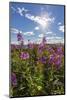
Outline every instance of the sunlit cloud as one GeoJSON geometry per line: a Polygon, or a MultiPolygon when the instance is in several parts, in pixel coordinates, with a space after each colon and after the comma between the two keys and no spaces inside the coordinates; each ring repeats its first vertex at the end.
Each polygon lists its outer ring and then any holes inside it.
{"type": "Polygon", "coordinates": [[[23,32],[24,35],[29,35],[27,36],[34,35],[34,32],[32,31],[28,31],[30,32],[23,32]]]}
{"type": "Polygon", "coordinates": [[[57,37],[46,37],[47,41],[47,43],[53,44],[56,43],[64,43],[64,39],[65,38],[61,37],[55,36],[57,37]]]}
{"type": "Polygon", "coordinates": [[[52,31],[48,31],[48,32],[45,33],[47,34],[53,34],[53,32],[52,31]]]}
{"type": "Polygon", "coordinates": [[[40,44],[42,42],[42,38],[38,38],[35,42],[36,44],[40,44]]]}
{"type": "Polygon", "coordinates": [[[13,11],[17,11],[16,10],[12,5],[11,8],[13,11]]]}
{"type": "Polygon", "coordinates": [[[58,25],[61,25],[63,23],[59,22],[58,21],[58,25]]]}
{"type": "Polygon", "coordinates": [[[19,30],[15,28],[11,28],[10,31],[12,33],[16,34],[20,32],[19,30]]]}
{"type": "Polygon", "coordinates": [[[24,45],[27,45],[28,44],[28,40],[24,39],[24,45]]]}
{"type": "Polygon", "coordinates": [[[39,30],[39,27],[37,26],[36,25],[35,30],[39,30]]]}
{"type": "Polygon", "coordinates": [[[30,14],[26,14],[25,17],[28,19],[37,23],[43,27],[46,28],[47,27],[49,23],[53,23],[55,19],[54,17],[48,17],[50,16],[46,17],[45,15],[43,16],[35,16],[30,14]]]}
{"type": "MultiPolygon", "coordinates": [[[[21,23],[23,18],[25,19],[23,20],[30,22],[30,25],[33,25],[34,29],[33,27],[33,30],[31,30],[32,28],[32,26],[30,26],[30,30],[24,30],[26,29],[23,30],[20,25],[18,29],[14,28],[12,28],[10,29],[11,33],[12,33],[16,34],[20,32],[24,37],[26,39],[26,37],[26,36],[31,36],[31,40],[36,43],[41,43],[42,40],[44,36],[45,36],[45,37],[47,41],[47,43],[64,43],[64,40],[61,34],[62,34],[63,31],[64,33],[64,25],[60,22],[63,22],[61,20],[57,23],[58,24],[54,23],[56,19],[57,22],[57,19],[54,18],[56,17],[51,11],[51,9],[49,12],[45,12],[47,11],[43,9],[45,8],[41,8],[42,14],[40,11],[39,15],[37,15],[34,13],[32,12],[31,14],[31,11],[25,7],[19,7],[19,6],[15,8],[12,6],[11,9],[19,15],[21,16],[21,23]],[[54,27],[55,29],[51,28],[54,26],[52,24],[56,25],[57,28],[58,26],[58,30],[61,32],[56,33],[54,32],[57,32],[55,26],[54,27]],[[32,37],[36,37],[37,36],[39,37],[34,40],[33,39],[32,37]],[[60,33],[60,37],[57,35],[60,33]],[[19,30],[20,29],[22,30],[19,30]]],[[[24,39],[24,44],[28,44],[28,40],[25,40],[24,39]]],[[[24,22],[23,23],[24,25],[24,22]]],[[[28,39],[28,37],[27,38],[28,39]]]]}
{"type": "Polygon", "coordinates": [[[17,11],[20,15],[21,16],[22,16],[29,11],[23,7],[22,8],[18,7],[17,10],[17,11]]]}
{"type": "Polygon", "coordinates": [[[64,25],[60,25],[62,26],[59,26],[59,31],[64,32],[64,25]]]}
{"type": "Polygon", "coordinates": [[[11,9],[17,13],[21,15],[19,16],[23,16],[25,13],[29,12],[27,11],[29,10],[23,7],[22,8],[18,7],[17,9],[12,6],[11,5],[11,9]]]}
{"type": "Polygon", "coordinates": [[[46,36],[56,36],[56,33],[52,32],[53,31],[49,31],[44,34],[46,36]]]}
{"type": "Polygon", "coordinates": [[[11,41],[11,44],[14,44],[19,45],[18,41],[11,41]]]}
{"type": "Polygon", "coordinates": [[[34,35],[34,32],[33,31],[21,32],[23,31],[15,28],[11,28],[10,32],[11,30],[11,33],[16,34],[21,33],[21,34],[29,36],[34,35]]]}
{"type": "Polygon", "coordinates": [[[19,16],[26,16],[24,17],[32,21],[37,23],[43,27],[46,28],[48,27],[48,24],[50,24],[54,22],[55,18],[51,16],[50,16],[48,12],[44,13],[44,15],[38,16],[33,15],[29,13],[28,14],[28,9],[25,9],[23,6],[22,8],[18,7],[16,10],[17,13],[21,15],[19,16]]]}
{"type": "Polygon", "coordinates": [[[44,34],[39,34],[39,38],[43,38],[44,34]]]}

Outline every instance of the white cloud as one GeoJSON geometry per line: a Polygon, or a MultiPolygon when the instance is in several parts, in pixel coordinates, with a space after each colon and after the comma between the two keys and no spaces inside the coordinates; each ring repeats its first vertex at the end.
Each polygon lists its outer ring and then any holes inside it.
{"type": "Polygon", "coordinates": [[[24,39],[24,45],[27,45],[28,44],[28,40],[24,39]]]}
{"type": "Polygon", "coordinates": [[[10,32],[11,30],[11,34],[12,33],[16,34],[20,32],[21,34],[29,36],[34,35],[34,32],[32,31],[26,32],[22,32],[22,31],[15,28],[11,28],[10,32]]]}
{"type": "Polygon", "coordinates": [[[17,10],[18,13],[22,16],[23,16],[23,14],[28,12],[28,10],[23,7],[22,8],[18,7],[17,10]]]}
{"type": "Polygon", "coordinates": [[[61,22],[59,22],[58,25],[61,25],[61,22]]]}
{"type": "Polygon", "coordinates": [[[15,33],[16,34],[20,32],[19,30],[15,28],[12,28],[10,29],[11,33],[15,33]]]}
{"type": "Polygon", "coordinates": [[[43,16],[34,16],[30,14],[27,13],[25,16],[26,18],[39,24],[45,27],[48,22],[51,23],[53,23],[55,19],[54,17],[48,17],[50,16],[46,17],[45,15],[43,16]]]}
{"type": "Polygon", "coordinates": [[[53,37],[54,36],[51,37],[47,37],[47,39],[62,39],[62,37],[57,37],[59,36],[53,37]]]}
{"type": "Polygon", "coordinates": [[[35,30],[39,30],[39,27],[37,26],[36,25],[35,30]]]}
{"type": "Polygon", "coordinates": [[[52,36],[50,37],[55,36],[56,36],[56,33],[52,32],[53,31],[48,31],[47,33],[46,31],[44,35],[47,36],[52,36]]]}
{"type": "Polygon", "coordinates": [[[19,44],[18,41],[11,41],[11,44],[15,44],[18,45],[19,44]]]}
{"type": "Polygon", "coordinates": [[[42,42],[42,38],[38,38],[35,42],[35,43],[40,44],[42,42]]]}
{"type": "Polygon", "coordinates": [[[64,25],[60,25],[62,26],[59,26],[59,30],[62,32],[64,32],[64,25]]]}
{"type": "Polygon", "coordinates": [[[27,18],[33,21],[35,17],[32,15],[28,13],[24,16],[27,18]]]}
{"type": "MultiPolygon", "coordinates": [[[[28,19],[35,22],[44,27],[46,27],[50,22],[50,24],[54,22],[55,20],[55,18],[50,16],[50,13],[46,12],[44,15],[40,16],[35,16],[27,12],[29,11],[23,7],[22,8],[18,7],[16,10],[16,12],[20,14],[20,16],[24,16],[28,19]]],[[[13,7],[13,9],[14,9],[14,8],[13,7]]]]}
{"type": "Polygon", "coordinates": [[[53,32],[52,31],[48,31],[48,32],[45,33],[47,34],[53,34],[53,32]]]}
{"type": "Polygon", "coordinates": [[[44,35],[43,34],[39,34],[39,38],[43,38],[44,35]]]}
{"type": "Polygon", "coordinates": [[[54,37],[46,37],[47,43],[52,43],[50,44],[59,43],[64,43],[64,41],[63,37],[59,37],[58,36],[54,37]]]}
{"type": "Polygon", "coordinates": [[[11,8],[13,11],[17,11],[16,10],[12,5],[11,8]]]}
{"type": "Polygon", "coordinates": [[[24,35],[29,35],[27,36],[34,35],[34,32],[32,31],[28,31],[30,32],[23,32],[24,35]]]}
{"type": "Polygon", "coordinates": [[[21,15],[19,16],[23,16],[23,14],[28,12],[28,10],[23,7],[22,8],[18,7],[17,9],[12,6],[11,8],[14,12],[15,11],[21,15]]]}
{"type": "Polygon", "coordinates": [[[17,12],[22,16],[23,16],[22,9],[18,8],[17,7],[18,11],[17,12]]]}

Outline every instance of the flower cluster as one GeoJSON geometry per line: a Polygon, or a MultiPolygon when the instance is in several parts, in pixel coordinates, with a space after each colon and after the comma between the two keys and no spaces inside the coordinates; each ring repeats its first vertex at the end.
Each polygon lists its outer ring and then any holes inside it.
{"type": "Polygon", "coordinates": [[[27,52],[21,52],[20,58],[24,60],[29,59],[29,53],[27,52]]]}
{"type": "Polygon", "coordinates": [[[28,43],[28,47],[29,49],[33,49],[34,45],[33,43],[28,43]]]}
{"type": "Polygon", "coordinates": [[[20,41],[24,38],[22,36],[21,33],[18,33],[17,36],[17,40],[20,41]]]}
{"type": "Polygon", "coordinates": [[[11,84],[15,87],[17,85],[17,81],[16,74],[12,72],[11,75],[11,84]]]}
{"type": "Polygon", "coordinates": [[[18,34],[17,36],[18,42],[22,43],[21,44],[13,46],[12,44],[11,48],[12,46],[11,55],[11,71],[12,69],[11,76],[12,92],[14,96],[20,95],[23,96],[28,96],[43,95],[47,95],[52,94],[50,95],[57,94],[63,94],[64,92],[64,69],[63,71],[64,67],[64,49],[63,45],[46,44],[46,40],[44,37],[41,43],[39,44],[34,43],[34,44],[29,41],[28,40],[28,45],[24,45],[23,42],[24,42],[21,34],[18,34]],[[21,93],[19,94],[18,95],[18,90],[21,93]],[[17,75],[16,73],[17,71],[17,75]],[[24,46],[21,46],[22,45],[24,46]]]}

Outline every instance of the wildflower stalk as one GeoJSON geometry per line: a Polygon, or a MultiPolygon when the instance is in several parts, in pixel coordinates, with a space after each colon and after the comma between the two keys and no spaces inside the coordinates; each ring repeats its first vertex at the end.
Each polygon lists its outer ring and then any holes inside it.
{"type": "Polygon", "coordinates": [[[51,94],[53,94],[54,90],[53,92],[54,88],[53,82],[54,78],[54,66],[52,64],[51,69],[50,77],[51,89],[51,94]]]}

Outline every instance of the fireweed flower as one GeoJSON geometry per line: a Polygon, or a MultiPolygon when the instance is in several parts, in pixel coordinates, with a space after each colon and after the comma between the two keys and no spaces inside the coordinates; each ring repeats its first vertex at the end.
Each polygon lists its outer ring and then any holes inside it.
{"type": "Polygon", "coordinates": [[[62,47],[58,47],[56,52],[58,53],[56,54],[63,54],[62,47]]]}
{"type": "Polygon", "coordinates": [[[40,43],[38,47],[38,53],[42,53],[43,50],[45,46],[44,47],[44,43],[40,43]]]}
{"type": "Polygon", "coordinates": [[[20,41],[23,39],[21,34],[19,32],[17,35],[17,40],[20,41]]]}
{"type": "Polygon", "coordinates": [[[22,47],[24,43],[23,39],[22,38],[20,46],[22,47]]]}
{"type": "Polygon", "coordinates": [[[58,54],[55,59],[54,63],[57,68],[60,68],[61,62],[61,58],[58,54]]]}
{"type": "Polygon", "coordinates": [[[11,46],[11,50],[14,50],[16,47],[16,45],[12,44],[11,46]]]}
{"type": "Polygon", "coordinates": [[[55,61],[55,65],[60,65],[61,63],[61,59],[59,58],[55,61]]]}
{"type": "Polygon", "coordinates": [[[46,64],[47,57],[43,56],[40,58],[40,61],[44,64],[46,64]]]}
{"type": "Polygon", "coordinates": [[[53,55],[50,55],[49,59],[49,63],[53,63],[55,58],[55,55],[51,54],[53,55]]]}
{"type": "Polygon", "coordinates": [[[29,49],[33,49],[34,45],[33,43],[28,43],[28,47],[29,49]]]}
{"type": "Polygon", "coordinates": [[[39,44],[39,49],[43,49],[44,48],[44,44],[42,43],[39,44]]]}
{"type": "Polygon", "coordinates": [[[11,73],[11,83],[14,87],[15,86],[17,85],[17,81],[16,74],[15,73],[11,73]]]}
{"type": "Polygon", "coordinates": [[[47,48],[47,49],[50,53],[54,53],[54,49],[51,47],[47,48]]]}
{"type": "Polygon", "coordinates": [[[58,65],[61,63],[61,56],[59,55],[58,54],[55,58],[55,64],[58,65]]]}
{"type": "Polygon", "coordinates": [[[16,49],[20,49],[20,45],[16,45],[16,49]]]}
{"type": "Polygon", "coordinates": [[[61,56],[57,54],[52,54],[54,55],[50,55],[49,62],[49,64],[53,64],[58,70],[60,68],[61,62],[62,57],[61,56]]]}
{"type": "Polygon", "coordinates": [[[20,58],[24,60],[29,59],[29,53],[27,52],[21,52],[20,58]]]}
{"type": "Polygon", "coordinates": [[[39,50],[43,50],[45,48],[46,40],[44,36],[43,39],[41,43],[40,43],[38,48],[39,50]]]}
{"type": "Polygon", "coordinates": [[[45,45],[46,43],[46,38],[44,36],[42,41],[45,45]]]}

